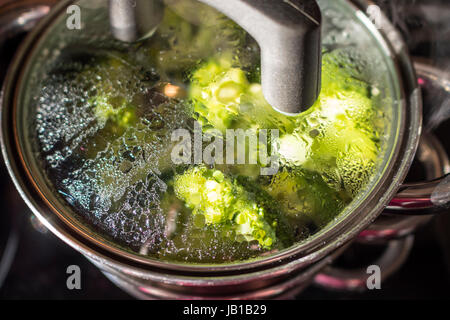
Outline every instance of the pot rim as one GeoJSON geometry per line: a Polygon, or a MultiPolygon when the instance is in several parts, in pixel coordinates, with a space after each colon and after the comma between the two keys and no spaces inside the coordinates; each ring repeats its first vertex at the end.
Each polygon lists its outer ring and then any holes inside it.
{"type": "Polygon", "coordinates": [[[398,142],[380,179],[361,204],[346,216],[342,216],[333,227],[328,226],[304,243],[297,244],[275,255],[253,261],[235,263],[223,265],[206,265],[171,263],[137,256],[118,249],[114,250],[77,229],[71,228],[64,222],[54,219],[55,212],[49,209],[48,203],[34,189],[31,173],[26,168],[17,139],[17,130],[15,113],[20,84],[30,57],[43,34],[50,29],[54,17],[58,16],[66,6],[75,0],[65,0],[56,5],[52,10],[27,37],[18,51],[9,70],[1,95],[2,106],[1,115],[1,142],[2,152],[9,172],[17,189],[27,204],[46,227],[65,242],[91,259],[116,268],[125,269],[137,276],[149,277],[165,281],[181,281],[186,285],[190,284],[189,279],[208,285],[212,279],[203,275],[216,276],[214,281],[241,281],[241,276],[248,280],[249,276],[241,275],[245,271],[257,277],[268,276],[265,270],[270,269],[272,273],[287,273],[323,258],[352,239],[375,219],[394,196],[400,184],[407,175],[417,148],[421,131],[422,115],[421,97],[414,71],[406,46],[398,33],[387,19],[383,15],[383,30],[377,30],[363,13],[370,3],[363,0],[349,0],[357,15],[376,38],[393,62],[403,98],[399,104],[402,109],[401,123],[398,128],[398,142]],[[161,272],[172,274],[183,274],[179,278],[162,274],[161,272]],[[235,274],[235,280],[220,277],[235,274]],[[11,114],[11,102],[15,108],[11,114]],[[202,279],[195,277],[201,273],[202,279]]]}

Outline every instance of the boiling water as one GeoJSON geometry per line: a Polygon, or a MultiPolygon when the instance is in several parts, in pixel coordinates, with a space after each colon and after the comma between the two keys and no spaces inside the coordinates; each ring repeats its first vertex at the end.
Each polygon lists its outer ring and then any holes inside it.
{"type": "Polygon", "coordinates": [[[124,50],[113,48],[100,50],[94,46],[64,50],[43,83],[36,99],[37,105],[35,129],[41,160],[48,176],[61,198],[101,233],[111,238],[120,245],[144,256],[174,261],[219,263],[252,258],[281,250],[306,239],[336,218],[352,200],[362,192],[376,170],[376,163],[382,152],[381,137],[385,130],[385,116],[378,105],[380,89],[358,79],[359,71],[352,58],[338,50],[324,55],[322,94],[314,107],[298,117],[287,117],[275,113],[262,97],[260,89],[259,51],[255,42],[232,22],[203,6],[187,20],[179,16],[180,9],[175,6],[166,11],[165,20],[152,39],[142,45],[132,45],[124,50]],[[273,153],[278,153],[280,167],[276,175],[259,175],[260,165],[227,165],[175,164],[171,156],[175,143],[171,138],[173,131],[182,128],[193,134],[194,120],[200,122],[204,129],[216,129],[219,133],[230,128],[248,130],[275,129],[280,131],[273,153]]]}

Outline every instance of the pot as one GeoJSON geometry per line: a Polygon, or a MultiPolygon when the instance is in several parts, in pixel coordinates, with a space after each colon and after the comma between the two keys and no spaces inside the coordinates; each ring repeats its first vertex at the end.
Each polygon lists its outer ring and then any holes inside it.
{"type": "MultiPolygon", "coordinates": [[[[31,32],[18,52],[10,68],[2,92],[2,150],[10,175],[24,200],[41,222],[59,238],[84,255],[122,289],[139,298],[200,299],[206,298],[231,299],[280,298],[297,293],[313,281],[328,287],[353,288],[357,277],[359,287],[365,284],[362,273],[345,274],[328,267],[346,248],[349,243],[356,239],[363,241],[382,241],[395,239],[379,262],[382,268],[386,266],[388,276],[407,254],[411,246],[411,237],[404,238],[430,217],[410,218],[410,214],[435,213],[449,207],[450,180],[448,176],[427,183],[402,185],[414,159],[422,133],[422,99],[414,67],[401,36],[380,12],[374,25],[365,13],[373,12],[374,6],[364,1],[319,0],[324,20],[324,46],[332,47],[337,42],[341,45],[359,48],[370,46],[375,63],[368,67],[378,71],[379,81],[385,83],[391,103],[391,124],[390,133],[386,140],[387,149],[378,174],[366,192],[355,199],[337,219],[307,240],[281,252],[256,260],[220,265],[195,265],[171,263],[144,258],[121,248],[76,218],[51,189],[40,165],[33,157],[30,128],[27,118],[30,114],[30,88],[39,81],[40,75],[36,68],[60,54],[62,49],[81,41],[102,44],[109,36],[104,17],[106,1],[61,1],[31,32]],[[83,22],[82,30],[64,28],[67,8],[75,3],[91,13],[83,22]],[[382,217],[374,223],[387,206],[389,211],[407,217],[382,217]],[[385,233],[393,224],[396,232],[385,233]]],[[[424,161],[435,165],[428,173],[431,180],[448,172],[448,159],[432,136],[423,136],[420,153],[429,152],[424,161]]]]}

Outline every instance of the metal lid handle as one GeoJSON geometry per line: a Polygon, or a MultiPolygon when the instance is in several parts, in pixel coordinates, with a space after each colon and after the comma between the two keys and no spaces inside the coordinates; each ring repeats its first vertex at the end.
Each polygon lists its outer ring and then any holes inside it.
{"type": "MultiPolygon", "coordinates": [[[[321,15],[320,10],[315,0],[198,0],[218,10],[233,20],[249,33],[259,44],[261,51],[261,65],[263,94],[268,102],[278,111],[288,114],[297,114],[307,109],[314,104],[320,92],[321,76],[321,15]]],[[[110,0],[110,17],[113,33],[119,39],[125,41],[136,41],[151,35],[162,19],[162,2],[158,0],[136,0],[132,1],[110,0]]]]}

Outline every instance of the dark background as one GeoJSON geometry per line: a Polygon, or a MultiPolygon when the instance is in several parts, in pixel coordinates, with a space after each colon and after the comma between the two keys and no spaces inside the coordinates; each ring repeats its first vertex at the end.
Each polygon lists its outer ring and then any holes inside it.
{"type": "MultiPolygon", "coordinates": [[[[0,299],[126,299],[131,298],[107,280],[98,269],[91,265],[81,254],[70,248],[40,225],[23,203],[14,188],[0,158],[0,257],[4,256],[0,262],[0,299]],[[66,286],[66,268],[70,265],[80,265],[82,272],[82,291],[69,291],[66,286]],[[10,246],[8,250],[4,249],[8,238],[10,246]],[[17,243],[17,253],[13,249],[17,243]]],[[[382,289],[363,293],[328,292],[311,286],[297,298],[302,299],[397,299],[420,298],[426,299],[441,298],[450,299],[448,288],[450,284],[450,212],[436,217],[431,223],[417,232],[416,239],[411,255],[401,270],[382,284],[382,289]]],[[[377,2],[401,31],[413,56],[427,59],[442,70],[450,70],[450,0],[378,0],[377,2]]],[[[0,77],[5,73],[7,63],[21,37],[0,40],[0,77]]],[[[446,122],[435,131],[448,151],[450,149],[450,123],[446,122]]],[[[356,259],[365,254],[364,251],[350,254],[347,259],[356,259]]],[[[0,0],[0,11],[5,1],[0,0]]]]}

